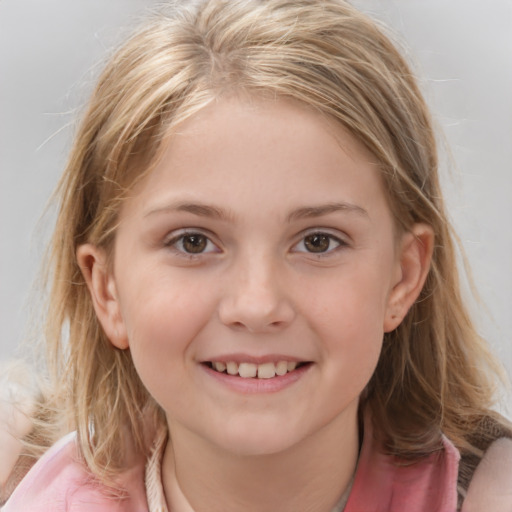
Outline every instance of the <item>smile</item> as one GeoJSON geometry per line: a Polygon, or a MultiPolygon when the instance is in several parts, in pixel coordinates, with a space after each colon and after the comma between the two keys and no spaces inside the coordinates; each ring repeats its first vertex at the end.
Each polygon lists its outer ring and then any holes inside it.
{"type": "Polygon", "coordinates": [[[277,376],[282,376],[294,371],[307,363],[293,361],[283,361],[274,362],[266,362],[261,364],[257,364],[249,362],[242,362],[238,363],[233,361],[228,361],[224,362],[220,361],[209,362],[205,363],[211,369],[219,373],[225,373],[229,375],[245,378],[271,379],[277,376]]]}

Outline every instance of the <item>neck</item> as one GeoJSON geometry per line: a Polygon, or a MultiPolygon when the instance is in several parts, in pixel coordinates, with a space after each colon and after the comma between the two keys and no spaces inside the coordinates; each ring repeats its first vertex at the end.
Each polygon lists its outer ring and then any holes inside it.
{"type": "Polygon", "coordinates": [[[188,509],[197,512],[258,512],[272,510],[283,512],[309,511],[313,512],[331,512],[351,482],[357,462],[359,443],[357,416],[357,403],[351,409],[296,445],[276,454],[243,456],[224,450],[187,430],[173,425],[170,429],[173,442],[168,443],[163,459],[162,470],[163,485],[169,507],[174,512],[181,512],[188,509]],[[177,485],[183,495],[179,501],[171,491],[177,485]],[[183,496],[188,503],[188,507],[183,507],[183,496]]]}

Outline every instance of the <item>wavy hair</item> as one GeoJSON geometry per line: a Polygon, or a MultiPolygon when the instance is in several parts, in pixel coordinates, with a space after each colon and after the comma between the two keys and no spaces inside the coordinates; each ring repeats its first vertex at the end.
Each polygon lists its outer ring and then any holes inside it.
{"type": "Polygon", "coordinates": [[[57,189],[60,207],[51,249],[51,284],[46,337],[55,383],[53,405],[69,412],[85,459],[93,472],[107,482],[123,465],[123,442],[127,439],[140,452],[147,452],[147,424],[165,424],[164,416],[137,376],[129,350],[114,349],[97,321],[90,296],[75,257],[78,245],[88,242],[113,251],[119,208],[133,186],[147,174],[158,159],[166,139],[179,124],[221,96],[240,93],[268,98],[291,98],[339,122],[374,155],[379,166],[397,228],[406,231],[417,221],[431,225],[435,234],[435,247],[430,271],[422,293],[400,326],[385,336],[380,362],[361,399],[370,408],[387,452],[412,460],[438,449],[442,432],[464,453],[478,455],[491,437],[484,423],[489,416],[506,425],[491,409],[497,365],[473,326],[461,296],[456,260],[456,242],[444,208],[438,177],[438,157],[432,120],[411,69],[384,31],[374,22],[342,0],[208,0],[197,2],[175,2],[152,17],[112,56],[100,77],[75,138],[68,165],[57,189]]]}

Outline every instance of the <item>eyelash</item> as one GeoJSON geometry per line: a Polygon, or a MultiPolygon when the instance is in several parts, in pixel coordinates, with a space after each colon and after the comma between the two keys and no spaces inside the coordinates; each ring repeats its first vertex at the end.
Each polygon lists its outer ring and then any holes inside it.
{"type": "MultiPolygon", "coordinates": [[[[179,255],[189,258],[194,258],[205,254],[221,252],[208,235],[198,231],[185,231],[177,234],[165,242],[165,246],[171,248],[179,255]],[[197,244],[203,241],[205,249],[194,252],[186,249],[184,245],[188,237],[189,242],[197,244]]],[[[302,237],[299,242],[292,247],[292,252],[306,253],[319,258],[328,256],[340,249],[348,245],[344,240],[327,232],[318,230],[305,233],[302,237]],[[323,250],[308,250],[307,246],[308,242],[311,244],[321,244],[327,242],[327,247],[323,250]],[[302,243],[303,249],[298,249],[302,243]],[[334,241],[335,246],[331,247],[334,241]]]]}
{"type": "MultiPolygon", "coordinates": [[[[349,245],[348,243],[342,239],[330,233],[318,230],[310,231],[304,234],[301,239],[293,248],[297,252],[306,253],[318,258],[327,257],[331,255],[338,250],[349,245]],[[311,250],[307,250],[306,246],[308,237],[310,238],[315,237],[317,238],[316,242],[327,241],[328,245],[326,249],[318,251],[311,250]],[[304,250],[296,250],[300,245],[304,246],[304,250]],[[333,242],[335,243],[335,247],[331,247],[333,242]]],[[[311,243],[314,240],[310,240],[311,243]]]]}
{"type": "Polygon", "coordinates": [[[168,240],[165,241],[164,245],[172,249],[181,256],[189,258],[194,258],[205,254],[221,252],[212,241],[209,236],[199,231],[184,231],[177,234],[168,240]],[[206,243],[205,249],[209,247],[209,250],[203,250],[196,252],[186,250],[183,244],[185,243],[187,238],[190,242],[195,238],[193,237],[202,239],[206,243]]]}

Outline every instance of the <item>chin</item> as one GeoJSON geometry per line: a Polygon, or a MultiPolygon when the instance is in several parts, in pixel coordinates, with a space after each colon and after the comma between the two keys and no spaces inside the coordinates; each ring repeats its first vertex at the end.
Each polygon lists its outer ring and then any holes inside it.
{"type": "Polygon", "coordinates": [[[261,422],[253,422],[249,425],[243,423],[237,426],[231,425],[223,430],[222,434],[217,440],[217,444],[223,449],[239,456],[257,456],[274,455],[286,451],[299,442],[301,437],[288,429],[281,424],[280,426],[270,425],[262,425],[261,422]]]}
{"type": "Polygon", "coordinates": [[[285,452],[292,447],[295,443],[291,442],[289,438],[285,439],[272,439],[268,437],[264,438],[260,435],[250,436],[245,435],[243,439],[237,439],[226,444],[223,448],[228,451],[239,456],[247,457],[266,456],[274,455],[285,452]]]}

